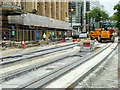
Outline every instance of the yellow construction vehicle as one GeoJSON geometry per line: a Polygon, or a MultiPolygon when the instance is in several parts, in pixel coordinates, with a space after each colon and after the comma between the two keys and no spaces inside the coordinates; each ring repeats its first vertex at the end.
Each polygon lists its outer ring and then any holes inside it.
{"type": "Polygon", "coordinates": [[[79,41],[87,40],[91,40],[90,35],[87,33],[81,33],[79,36],[79,41]]]}
{"type": "Polygon", "coordinates": [[[95,31],[91,31],[89,32],[90,36],[91,37],[92,37],[98,40],[98,42],[102,42],[104,40],[111,40],[111,42],[114,42],[114,34],[113,36],[114,29],[110,29],[104,28],[99,29],[95,28],[95,31]]]}
{"type": "Polygon", "coordinates": [[[113,34],[114,30],[113,29],[109,29],[105,28],[105,29],[101,31],[99,36],[98,37],[98,42],[102,42],[104,40],[110,40],[111,42],[115,42],[114,41],[115,38],[113,34]]]}

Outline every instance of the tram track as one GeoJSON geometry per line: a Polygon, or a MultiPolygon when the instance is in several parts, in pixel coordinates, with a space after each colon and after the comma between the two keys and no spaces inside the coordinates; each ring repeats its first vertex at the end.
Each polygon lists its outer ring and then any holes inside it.
{"type": "Polygon", "coordinates": [[[100,53],[111,45],[112,44],[108,44],[103,48],[101,48],[92,53],[88,56],[88,55],[83,56],[82,58],[78,58],[75,62],[73,62],[70,64],[68,64],[54,70],[53,71],[42,76],[33,80],[32,80],[29,82],[18,87],[19,88],[23,89],[28,88],[41,88],[45,85],[59,77],[63,75],[73,69],[79,65],[80,65],[85,62],[92,58],[98,54],[100,53]]]}
{"type": "MultiPolygon", "coordinates": [[[[33,84],[32,87],[30,83],[34,83],[34,82],[38,81],[38,82],[40,86],[38,87],[41,87],[47,83],[53,80],[58,77],[74,68],[79,65],[83,63],[87,60],[91,58],[95,55],[96,55],[101,52],[109,46],[108,44],[107,46],[102,49],[100,48],[92,53],[91,52],[90,56],[87,55],[82,57],[80,60],[80,58],[76,60],[70,64],[65,65],[54,70],[36,79],[30,81],[33,81],[28,83],[27,83],[23,85],[19,86],[19,88],[30,88],[35,86],[33,85],[37,86],[35,85],[37,84],[33,84]],[[41,82],[45,82],[46,83],[41,83],[41,82]],[[50,81],[49,79],[50,77],[50,81]]],[[[61,56],[58,58],[56,58],[56,61],[49,60],[50,62],[45,64],[44,62],[44,64],[42,63],[40,67],[40,63],[39,65],[35,65],[35,67],[32,66],[32,65],[28,67],[32,67],[30,70],[30,68],[25,70],[25,71],[25,72],[28,71],[34,70],[35,68],[39,68],[42,66],[50,64],[55,62],[59,60],[61,60],[65,58],[70,57],[76,56],[76,57],[80,55],[75,54],[70,56],[69,54],[65,56],[63,56],[65,57],[61,56]]],[[[6,77],[2,78],[0,81],[4,81],[2,80],[5,79],[5,78],[10,76],[10,74],[9,76],[7,72],[6,77]]],[[[18,73],[19,74],[24,71],[24,69],[22,67],[21,70],[23,70],[23,71],[17,70],[17,71],[21,71],[19,72],[18,73]]],[[[13,73],[13,77],[15,74],[15,73],[13,73]]],[[[12,78],[12,73],[11,76],[12,78]]],[[[71,54],[73,54],[72,52],[71,54]]],[[[24,68],[26,68],[25,66],[24,68]]],[[[16,76],[17,74],[16,72],[16,76]]],[[[4,75],[5,77],[5,74],[4,75]]]]}
{"type": "Polygon", "coordinates": [[[44,49],[36,50],[23,54],[17,54],[13,56],[9,56],[0,58],[1,62],[0,61],[0,65],[4,65],[9,64],[23,60],[28,59],[29,59],[41,56],[53,53],[60,51],[66,50],[74,47],[75,45],[75,43],[71,43],[73,44],[62,45],[64,46],[58,46],[50,48],[44,49]]]}
{"type": "Polygon", "coordinates": [[[31,64],[17,69],[11,71],[11,70],[7,72],[3,73],[0,74],[0,81],[2,82],[12,79],[17,76],[19,76],[19,75],[24,73],[24,74],[29,72],[37,68],[40,68],[55,62],[57,62],[65,58],[72,57],[73,55],[73,53],[77,53],[80,51],[76,50],[78,51],[69,52],[71,53],[66,53],[65,55],[63,54],[58,56],[54,58],[55,57],[45,60],[46,61],[42,61],[38,63],[39,62],[31,64]]]}

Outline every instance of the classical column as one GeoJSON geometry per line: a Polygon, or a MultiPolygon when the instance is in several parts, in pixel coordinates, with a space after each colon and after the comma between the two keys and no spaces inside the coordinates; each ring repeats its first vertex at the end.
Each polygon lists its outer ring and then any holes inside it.
{"type": "Polygon", "coordinates": [[[32,2],[26,2],[25,8],[27,12],[32,12],[32,2]]]}
{"type": "Polygon", "coordinates": [[[65,21],[65,17],[66,5],[66,1],[65,3],[66,0],[63,1],[65,2],[61,2],[61,20],[64,21],[65,21]]]}
{"type": "Polygon", "coordinates": [[[66,0],[66,17],[68,17],[68,10],[69,12],[68,5],[68,0],[66,0]]]}
{"type": "Polygon", "coordinates": [[[35,8],[37,12],[37,0],[34,0],[34,10],[35,8]]]}
{"type": "Polygon", "coordinates": [[[26,11],[26,4],[27,4],[26,0],[22,1],[21,0],[21,4],[22,10],[26,11]]]}
{"type": "Polygon", "coordinates": [[[45,16],[47,17],[51,17],[51,0],[47,0],[47,2],[45,2],[45,16]]]}
{"type": "Polygon", "coordinates": [[[38,15],[45,16],[45,0],[40,0],[42,1],[38,2],[38,9],[37,7],[38,11],[38,15]]]}
{"type": "Polygon", "coordinates": [[[52,0],[51,5],[51,18],[56,19],[56,0],[52,0]]]}
{"type": "Polygon", "coordinates": [[[61,4],[60,0],[57,0],[56,5],[56,19],[61,20],[61,4]]]}

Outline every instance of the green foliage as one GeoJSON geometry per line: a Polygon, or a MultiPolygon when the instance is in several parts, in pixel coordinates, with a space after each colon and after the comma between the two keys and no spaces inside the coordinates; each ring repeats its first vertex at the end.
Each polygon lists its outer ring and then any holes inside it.
{"type": "Polygon", "coordinates": [[[120,4],[116,4],[118,5],[115,5],[113,9],[116,10],[117,10],[114,14],[115,20],[117,21],[115,25],[116,27],[120,28],[120,4]]]}
{"type": "Polygon", "coordinates": [[[110,17],[109,16],[108,20],[116,20],[114,15],[110,17]]]}
{"type": "Polygon", "coordinates": [[[102,16],[102,20],[104,20],[108,19],[109,15],[104,11],[101,11],[101,16],[102,14],[101,18],[102,16]]]}
{"type": "MultiPolygon", "coordinates": [[[[92,8],[94,9],[90,11],[89,12],[89,17],[92,18],[90,17],[95,18],[95,21],[98,22],[101,20],[105,20],[108,19],[109,15],[105,12],[100,9],[99,7],[94,7],[96,8],[92,8]]],[[[88,14],[88,13],[86,13],[86,18],[88,14]]]]}

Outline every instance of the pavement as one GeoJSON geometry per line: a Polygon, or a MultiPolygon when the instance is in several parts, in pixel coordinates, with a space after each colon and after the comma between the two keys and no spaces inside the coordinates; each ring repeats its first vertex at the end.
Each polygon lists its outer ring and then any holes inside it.
{"type": "Polygon", "coordinates": [[[107,57],[107,59],[94,71],[81,82],[78,83],[75,88],[118,88],[118,74],[117,70],[118,66],[118,48],[112,53],[111,54],[111,55],[107,57]]]}
{"type": "Polygon", "coordinates": [[[120,52],[120,44],[118,44],[118,88],[120,88],[120,54],[119,56],[120,52]]]}
{"type": "Polygon", "coordinates": [[[95,82],[94,80],[91,87],[94,88],[118,88],[118,75],[117,71],[118,65],[118,53],[116,49],[114,53],[113,51],[111,58],[110,56],[109,61],[107,65],[103,67],[105,68],[104,69],[102,73],[100,73],[97,77],[99,78],[95,78],[95,82]]]}

